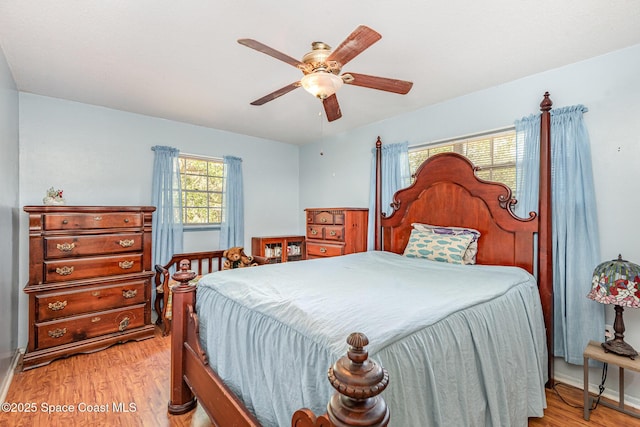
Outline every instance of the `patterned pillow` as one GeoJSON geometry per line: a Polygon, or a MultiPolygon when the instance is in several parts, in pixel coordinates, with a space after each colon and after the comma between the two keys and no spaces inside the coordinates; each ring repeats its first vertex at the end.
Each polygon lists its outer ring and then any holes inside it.
{"type": "Polygon", "coordinates": [[[403,255],[408,257],[423,258],[435,261],[445,262],[457,264],[464,264],[463,255],[474,237],[470,234],[450,235],[444,235],[427,232],[421,232],[415,229],[413,229],[403,255]]]}
{"type": "Polygon", "coordinates": [[[444,227],[427,224],[413,223],[412,225],[414,229],[423,232],[447,235],[452,235],[469,234],[473,236],[473,238],[463,256],[464,264],[475,264],[478,250],[478,240],[482,234],[479,231],[471,228],[455,227],[444,227]]]}

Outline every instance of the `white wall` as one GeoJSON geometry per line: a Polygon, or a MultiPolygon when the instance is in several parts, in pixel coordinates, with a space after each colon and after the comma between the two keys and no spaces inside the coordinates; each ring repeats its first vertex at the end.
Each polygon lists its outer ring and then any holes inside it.
{"type": "MultiPolygon", "coordinates": [[[[627,259],[640,264],[639,225],[637,218],[640,210],[640,180],[638,176],[640,156],[640,77],[640,44],[613,53],[467,95],[328,139],[302,148],[300,154],[300,202],[303,207],[312,205],[329,206],[345,205],[368,206],[371,152],[378,134],[385,143],[408,141],[410,145],[508,126],[516,119],[538,112],[543,93],[549,91],[555,107],[583,104],[589,108],[585,120],[590,133],[599,222],[602,260],[613,259],[621,252],[627,259]]],[[[627,309],[624,316],[626,327],[625,339],[640,351],[640,310],[627,309]]],[[[582,368],[557,361],[555,378],[582,386],[582,368]]],[[[640,407],[640,374],[627,371],[625,382],[627,403],[640,407]]],[[[607,394],[617,399],[617,370],[611,368],[607,382],[607,394]]],[[[591,369],[592,388],[600,378],[600,370],[591,369]]],[[[613,323],[613,310],[607,306],[607,323],[613,323]]],[[[588,292],[590,284],[584,283],[584,294],[588,292]]]]}
{"type": "Polygon", "coordinates": [[[3,51],[0,46],[0,153],[0,181],[2,189],[0,193],[0,257],[3,261],[0,271],[0,322],[3,326],[0,330],[0,401],[3,401],[3,393],[6,389],[11,375],[11,366],[15,353],[17,341],[18,321],[18,311],[16,307],[19,292],[17,287],[18,275],[18,229],[17,225],[19,212],[18,203],[18,99],[18,92],[3,51]]]}
{"type": "MultiPolygon", "coordinates": [[[[173,146],[186,153],[215,156],[234,155],[243,158],[243,175],[245,194],[245,247],[250,250],[251,236],[262,235],[297,233],[300,227],[298,188],[299,170],[298,147],[293,145],[89,105],[25,93],[21,93],[19,114],[20,132],[20,205],[41,204],[46,191],[51,186],[62,189],[68,205],[151,205],[153,157],[152,145],[173,146]]],[[[184,250],[191,251],[218,249],[218,232],[186,232],[184,250]]],[[[28,216],[22,211],[19,224],[21,246],[19,288],[22,289],[28,280],[28,216]]],[[[27,297],[20,291],[19,346],[25,346],[27,338],[27,297]]]]}

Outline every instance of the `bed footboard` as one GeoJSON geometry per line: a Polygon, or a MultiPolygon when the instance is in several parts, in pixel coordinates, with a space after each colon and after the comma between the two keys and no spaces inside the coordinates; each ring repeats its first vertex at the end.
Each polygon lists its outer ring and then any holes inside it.
{"type": "MultiPolygon", "coordinates": [[[[198,402],[215,425],[225,426],[230,425],[241,427],[259,427],[260,423],[208,364],[207,355],[200,345],[198,317],[195,311],[196,286],[188,284],[197,274],[190,270],[190,260],[180,260],[180,270],[171,277],[181,284],[173,288],[173,322],[171,344],[171,386],[168,412],[175,416],[193,410],[198,402]]],[[[387,387],[389,379],[387,371],[369,358],[365,348],[368,344],[368,338],[362,333],[353,333],[346,340],[350,346],[347,355],[338,360],[328,371],[328,380],[337,391],[331,399],[327,407],[327,413],[317,417],[309,409],[302,409],[295,412],[292,418],[292,427],[388,426],[389,412],[385,402],[379,394],[387,387]]]]}

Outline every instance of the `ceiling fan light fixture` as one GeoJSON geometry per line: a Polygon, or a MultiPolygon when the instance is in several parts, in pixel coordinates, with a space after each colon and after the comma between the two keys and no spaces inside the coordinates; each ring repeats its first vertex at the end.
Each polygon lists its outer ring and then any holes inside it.
{"type": "Polygon", "coordinates": [[[343,82],[342,78],[330,72],[317,71],[305,75],[301,80],[301,84],[304,89],[319,99],[323,100],[332,95],[342,86],[343,82]]]}

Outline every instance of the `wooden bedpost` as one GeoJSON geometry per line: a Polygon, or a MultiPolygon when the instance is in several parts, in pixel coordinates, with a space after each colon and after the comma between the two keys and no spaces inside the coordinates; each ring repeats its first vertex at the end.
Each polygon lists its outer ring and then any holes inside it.
{"type": "Polygon", "coordinates": [[[180,270],[171,277],[181,283],[173,288],[172,305],[171,370],[170,378],[171,382],[170,399],[168,407],[168,413],[175,415],[183,414],[195,408],[196,400],[190,388],[184,380],[184,372],[185,358],[184,345],[187,335],[187,326],[189,319],[188,313],[184,312],[188,306],[194,307],[195,301],[195,286],[191,286],[187,283],[195,278],[196,273],[190,270],[190,262],[187,258],[179,263],[180,270]]]}
{"type": "Polygon", "coordinates": [[[375,211],[374,230],[375,250],[382,250],[381,239],[381,217],[382,213],[381,200],[382,185],[381,178],[382,159],[381,158],[381,149],[382,143],[380,137],[378,136],[375,147],[376,147],[376,162],[375,166],[376,170],[375,195],[375,211]]]}
{"type": "Polygon", "coordinates": [[[548,378],[547,387],[552,387],[554,383],[553,347],[554,343],[554,321],[553,317],[554,309],[553,283],[552,202],[551,163],[551,116],[550,112],[552,105],[548,92],[545,92],[543,100],[540,105],[541,112],[540,133],[540,171],[539,194],[539,204],[538,213],[540,222],[538,240],[538,277],[546,330],[548,354],[548,378]]]}
{"type": "Polygon", "coordinates": [[[372,360],[368,358],[368,352],[363,348],[369,343],[367,337],[361,333],[353,333],[346,339],[350,347],[346,355],[338,360],[328,371],[328,380],[337,391],[332,397],[327,407],[327,413],[317,418],[309,409],[302,409],[295,412],[292,418],[292,427],[386,427],[389,422],[389,411],[383,398],[379,395],[387,387],[389,379],[387,371],[372,360]]]}

